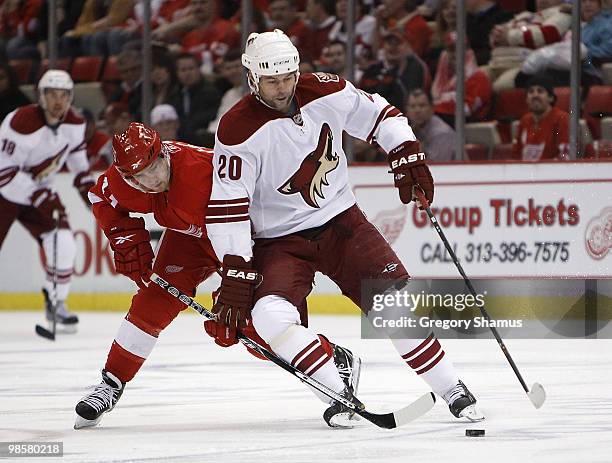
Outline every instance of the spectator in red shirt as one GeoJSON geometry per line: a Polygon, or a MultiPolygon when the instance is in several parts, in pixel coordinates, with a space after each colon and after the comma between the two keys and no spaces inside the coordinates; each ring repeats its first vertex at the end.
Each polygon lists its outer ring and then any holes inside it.
{"type": "MultiPolygon", "coordinates": [[[[454,128],[454,120],[456,101],[455,49],[456,33],[452,32],[445,36],[444,41],[445,48],[440,57],[431,90],[435,113],[454,128]]],[[[464,68],[465,78],[464,113],[470,121],[479,121],[486,117],[489,111],[492,97],[492,86],[488,75],[478,68],[474,52],[468,47],[465,56],[465,64],[464,68]]]]}
{"type": "Polygon", "coordinates": [[[535,75],[529,83],[526,96],[529,112],[521,118],[513,145],[515,157],[528,161],[536,161],[548,159],[569,159],[569,114],[554,106],[555,98],[552,79],[544,75],[535,75]]]}
{"type": "Polygon", "coordinates": [[[8,59],[39,59],[39,53],[37,48],[38,28],[38,17],[43,1],[41,0],[27,0],[19,2],[5,2],[13,20],[18,19],[16,23],[16,28],[13,33],[7,44],[6,49],[8,59]],[[11,3],[17,3],[20,5],[11,11],[11,3]]]}
{"type": "Polygon", "coordinates": [[[309,38],[311,31],[307,24],[303,20],[298,17],[298,13],[296,0],[271,0],[269,3],[269,8],[270,30],[278,29],[282,29],[299,51],[301,59],[312,59],[311,52],[309,48],[309,38]]]}
{"type": "Polygon", "coordinates": [[[306,16],[309,21],[312,31],[309,42],[310,56],[316,65],[321,56],[323,49],[330,43],[330,33],[336,21],[335,10],[335,1],[331,0],[308,0],[306,8],[306,16]]]}
{"type": "Polygon", "coordinates": [[[217,13],[217,6],[215,0],[192,0],[193,13],[197,20],[200,26],[183,37],[181,44],[183,51],[197,55],[202,63],[201,71],[205,74],[213,74],[214,64],[229,50],[240,45],[240,35],[231,22],[227,20],[220,18],[217,13]]]}
{"type": "Polygon", "coordinates": [[[385,30],[396,29],[402,31],[407,41],[415,53],[420,57],[424,56],[429,46],[432,34],[431,30],[422,16],[417,11],[417,0],[384,0],[382,5],[377,10],[377,18],[379,22],[379,29],[381,27],[383,34],[385,30]]]}

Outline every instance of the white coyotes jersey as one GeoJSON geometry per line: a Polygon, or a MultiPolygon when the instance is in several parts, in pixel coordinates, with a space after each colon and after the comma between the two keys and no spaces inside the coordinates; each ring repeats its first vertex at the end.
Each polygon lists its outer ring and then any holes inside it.
{"type": "Polygon", "coordinates": [[[0,127],[0,194],[8,200],[20,204],[29,205],[32,193],[40,188],[51,186],[53,177],[62,167],[65,162],[71,172],[80,173],[89,169],[84,138],[85,132],[85,121],[79,117],[70,109],[62,123],[54,129],[47,126],[42,108],[36,104],[21,107],[7,115],[0,127]]]}
{"type": "Polygon", "coordinates": [[[301,75],[294,98],[300,110],[293,116],[286,116],[262,104],[252,95],[246,96],[222,117],[217,133],[213,162],[213,189],[207,213],[207,232],[219,259],[228,254],[242,255],[247,258],[252,257],[251,238],[267,238],[283,236],[322,225],[357,202],[349,184],[346,156],[342,148],[342,131],[360,139],[377,143],[387,152],[404,142],[415,140],[414,135],[402,113],[377,94],[372,95],[357,89],[350,83],[335,75],[322,73],[301,75]]]}

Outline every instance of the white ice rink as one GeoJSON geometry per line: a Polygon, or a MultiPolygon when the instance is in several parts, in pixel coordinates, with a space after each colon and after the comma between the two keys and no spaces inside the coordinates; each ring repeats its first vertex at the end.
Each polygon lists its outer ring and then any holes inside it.
{"type": "MultiPolygon", "coordinates": [[[[123,313],[82,313],[79,334],[60,336],[55,344],[34,335],[34,325],[43,317],[41,312],[1,312],[0,323],[0,441],[64,441],[64,458],[20,458],[15,461],[108,462],[352,462],[612,462],[612,340],[511,340],[506,343],[529,384],[537,380],[545,386],[549,398],[541,410],[533,409],[494,340],[444,341],[444,345],[488,417],[484,424],[468,425],[453,419],[443,401],[438,401],[433,410],[419,420],[395,430],[380,430],[366,423],[353,430],[330,430],[321,419],[324,406],[298,380],[268,362],[253,359],[240,345],[225,350],[216,346],[202,330],[199,315],[183,314],[164,333],[139,375],[129,384],[115,410],[105,416],[97,428],[73,431],[74,407],[89,385],[96,384],[108,350],[123,313]],[[465,438],[465,428],[485,428],[486,438],[465,438]]],[[[312,317],[310,324],[336,341],[360,353],[364,362],[359,396],[373,412],[399,408],[427,390],[424,383],[403,364],[388,341],[361,340],[358,317],[312,317]]]]}

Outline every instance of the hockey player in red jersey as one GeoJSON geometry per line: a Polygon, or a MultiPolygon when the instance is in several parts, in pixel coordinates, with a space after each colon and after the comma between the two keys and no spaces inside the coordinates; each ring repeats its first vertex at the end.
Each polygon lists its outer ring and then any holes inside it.
{"type": "MultiPolygon", "coordinates": [[[[420,146],[402,113],[377,94],[372,95],[357,89],[349,82],[335,75],[320,73],[298,75],[299,53],[282,30],[249,35],[242,61],[246,69],[251,92],[221,118],[214,150],[213,189],[207,212],[206,229],[217,256],[223,261],[222,284],[213,311],[229,326],[242,326],[250,320],[259,334],[278,356],[334,390],[352,398],[353,393],[340,378],[330,359],[325,340],[303,326],[298,307],[311,290],[315,272],[319,271],[330,277],[350,299],[367,312],[369,308],[361,299],[361,282],[366,279],[381,279],[387,288],[404,286],[409,280],[408,273],[390,246],[359,208],[348,182],[347,160],[342,148],[342,131],[368,142],[375,142],[386,151],[402,203],[413,201],[413,187],[420,185],[429,201],[433,201],[434,185],[420,146]],[[235,277],[248,268],[263,275],[262,284],[235,277]]],[[[476,400],[460,379],[453,365],[434,334],[422,339],[392,339],[393,343],[402,358],[435,392],[446,400],[453,415],[477,421],[485,418],[476,407],[476,400]]],[[[323,416],[329,426],[344,426],[347,408],[333,400],[323,416]]]]}
{"type": "Polygon", "coordinates": [[[78,322],[78,317],[67,309],[65,302],[68,295],[76,252],[76,245],[63,204],[53,187],[54,176],[66,164],[71,172],[75,173],[74,184],[88,205],[87,192],[94,182],[90,175],[84,140],[85,122],[70,106],[73,98],[73,82],[67,72],[59,70],[49,70],[41,78],[38,84],[39,102],[19,108],[7,115],[0,127],[0,243],[0,247],[14,221],[19,221],[37,241],[44,251],[46,258],[46,279],[43,285],[47,320],[52,321],[54,312],[57,322],[66,327],[74,328],[78,322]],[[55,228],[54,211],[59,211],[59,227],[56,240],[55,228]],[[57,284],[55,298],[51,298],[54,278],[57,284]],[[53,308],[52,299],[56,299],[56,308],[53,308]]]}
{"type": "MultiPolygon", "coordinates": [[[[112,146],[114,162],[99,178],[89,195],[94,215],[105,234],[113,251],[116,271],[135,281],[139,288],[111,346],[102,374],[102,380],[91,393],[81,399],[76,406],[75,428],[95,426],[106,412],[112,410],[122,394],[126,383],[133,379],[154,347],[160,334],[185,307],[181,302],[154,284],[149,284],[148,278],[152,270],[187,294],[194,296],[198,285],[218,269],[219,263],[207,237],[204,223],[212,185],[212,150],[174,141],[162,142],[154,129],[139,123],[131,123],[123,134],[114,136],[112,146]],[[166,228],[159,243],[155,258],[143,218],[130,217],[130,213],[152,213],[158,224],[166,228]]],[[[218,328],[218,322],[206,321],[205,329],[223,347],[236,343],[235,337],[218,328]]],[[[258,342],[262,342],[251,326],[241,329],[244,334],[258,342]]],[[[337,346],[338,354],[351,357],[350,351],[337,346]]]]}
{"type": "Polygon", "coordinates": [[[147,286],[149,272],[154,271],[188,294],[195,295],[196,287],[217,269],[218,263],[204,229],[204,218],[211,191],[212,150],[177,142],[162,142],[156,131],[140,123],[131,123],[123,134],[114,136],[112,144],[114,162],[99,178],[89,194],[93,212],[113,251],[116,271],[135,281],[139,288],[111,346],[102,374],[102,382],[77,404],[75,428],[94,426],[99,422],[103,414],[113,408],[123,392],[125,384],[134,377],[156,344],[158,336],[172,321],[185,306],[154,284],[147,286]],[[130,213],[153,213],[156,221],[166,229],[161,238],[155,259],[143,218],[130,217],[130,213]]]}

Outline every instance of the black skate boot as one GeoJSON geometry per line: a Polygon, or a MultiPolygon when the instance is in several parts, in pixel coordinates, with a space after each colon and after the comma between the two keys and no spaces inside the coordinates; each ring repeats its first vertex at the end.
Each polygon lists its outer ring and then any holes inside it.
{"type": "Polygon", "coordinates": [[[330,343],[333,348],[333,353],[334,363],[342,380],[354,396],[357,393],[360,376],[361,364],[361,360],[359,356],[355,355],[348,349],[336,344],[330,343]]]}
{"type": "MultiPolygon", "coordinates": [[[[352,419],[355,415],[354,411],[342,403],[336,401],[332,401],[329,408],[326,409],[323,415],[325,421],[331,428],[352,428],[354,425],[356,420],[352,419]]],[[[342,391],[341,395],[351,401],[356,403],[361,410],[366,407],[357,399],[347,387],[342,391]]]]}
{"type": "MultiPolygon", "coordinates": [[[[346,348],[336,344],[330,343],[333,348],[334,363],[345,386],[345,390],[342,395],[349,394],[353,400],[357,390],[360,376],[361,364],[361,359],[346,348]]],[[[344,427],[349,428],[353,427],[355,421],[358,421],[360,417],[352,410],[345,406],[337,402],[332,402],[329,408],[324,411],[324,419],[330,427],[344,427]]]]}
{"type": "Polygon", "coordinates": [[[442,396],[447,403],[452,414],[458,418],[466,418],[470,421],[475,422],[481,421],[485,419],[484,414],[477,408],[475,396],[470,392],[461,380],[459,380],[457,384],[442,396]]]}
{"type": "Polygon", "coordinates": [[[75,408],[77,416],[75,422],[74,429],[79,429],[85,427],[91,427],[97,425],[102,418],[103,414],[112,410],[121,396],[125,385],[117,378],[106,370],[102,370],[102,382],[94,387],[93,392],[83,397],[78,403],[75,408]]]}
{"type": "MultiPolygon", "coordinates": [[[[57,300],[57,306],[55,311],[56,323],[67,326],[71,325],[75,325],[79,322],[77,315],[69,312],[64,301],[57,300]]],[[[46,318],[49,322],[53,321],[53,316],[54,312],[53,308],[53,304],[46,289],[43,288],[42,290],[45,300],[45,304],[46,318]]]]}

